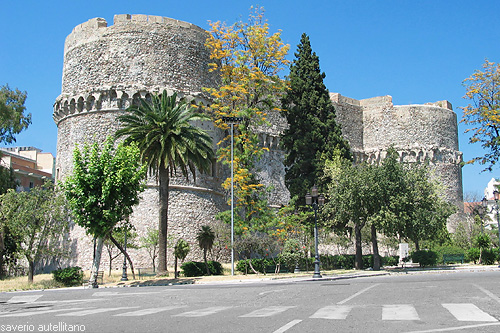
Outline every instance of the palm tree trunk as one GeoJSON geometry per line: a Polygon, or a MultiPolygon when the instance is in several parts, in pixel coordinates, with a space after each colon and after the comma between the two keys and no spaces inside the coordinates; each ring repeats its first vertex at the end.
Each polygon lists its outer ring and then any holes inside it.
{"type": "Polygon", "coordinates": [[[158,268],[157,275],[165,275],[168,273],[167,266],[167,241],[168,219],[168,206],[169,184],[169,170],[167,166],[162,162],[158,171],[159,185],[159,239],[158,268]]]}
{"type": "Polygon", "coordinates": [[[211,275],[210,270],[208,265],[207,256],[207,251],[205,247],[204,249],[204,258],[207,274],[207,275],[211,275]]]}

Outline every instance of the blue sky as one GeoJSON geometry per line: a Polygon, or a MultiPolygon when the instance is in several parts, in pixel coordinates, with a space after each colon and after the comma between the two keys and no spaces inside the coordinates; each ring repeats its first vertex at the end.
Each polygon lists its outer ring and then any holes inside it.
{"type": "MultiPolygon", "coordinates": [[[[500,61],[500,30],[497,25],[500,1],[492,0],[463,1],[459,0],[361,0],[287,1],[207,0],[120,1],[0,0],[0,85],[5,84],[28,92],[27,107],[33,116],[33,124],[17,138],[17,145],[37,147],[56,154],[57,128],[52,119],[52,106],[61,89],[64,40],[75,26],[95,17],[103,17],[112,25],[114,14],[144,14],[165,16],[190,22],[208,30],[208,21],[224,21],[230,24],[241,18],[246,19],[250,6],[257,4],[264,7],[273,32],[281,28],[283,41],[291,45],[290,59],[292,59],[302,32],[308,33],[313,49],[319,55],[321,68],[326,74],[325,84],[329,90],[356,99],[361,99],[391,94],[395,105],[416,104],[446,100],[451,102],[459,120],[462,114],[460,108],[468,103],[462,97],[466,91],[460,83],[483,64],[485,57],[494,62],[500,61]]],[[[483,167],[466,165],[463,169],[464,192],[476,193],[480,198],[488,181],[493,177],[500,177],[498,168],[491,172],[480,173],[483,167]]],[[[481,146],[468,144],[468,137],[464,132],[465,128],[461,123],[459,127],[460,147],[466,160],[481,154],[481,146]]]]}

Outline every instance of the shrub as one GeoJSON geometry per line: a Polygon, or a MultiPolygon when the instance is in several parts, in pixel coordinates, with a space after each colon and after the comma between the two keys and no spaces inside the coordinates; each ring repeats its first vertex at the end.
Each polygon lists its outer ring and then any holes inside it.
{"type": "Polygon", "coordinates": [[[436,265],[438,257],[437,253],[433,251],[429,250],[418,250],[420,251],[416,251],[411,254],[411,258],[414,262],[418,262],[421,268],[422,267],[428,266],[432,266],[436,265]]]}
{"type": "Polygon", "coordinates": [[[498,249],[495,249],[491,248],[489,249],[484,249],[483,248],[481,260],[482,258],[482,264],[487,265],[492,265],[497,261],[498,257],[498,249]]]}
{"type": "Polygon", "coordinates": [[[65,286],[70,286],[79,285],[83,283],[83,272],[81,268],[77,266],[73,267],[69,267],[52,271],[53,278],[56,282],[60,282],[65,286]]]}
{"type": "Polygon", "coordinates": [[[183,263],[180,267],[184,276],[187,277],[202,276],[206,274],[204,263],[190,261],[183,263]]]}
{"type": "MultiPolygon", "coordinates": [[[[465,255],[465,251],[461,248],[457,246],[449,245],[444,245],[446,246],[441,246],[433,248],[433,250],[437,253],[439,260],[443,260],[443,255],[447,255],[456,254],[465,255]]],[[[451,262],[452,261],[448,262],[451,263],[451,262]]]]}
{"type": "Polygon", "coordinates": [[[474,262],[475,265],[479,260],[480,256],[480,249],[478,248],[474,247],[468,249],[465,254],[465,260],[468,262],[474,262]]]}
{"type": "MultiPolygon", "coordinates": [[[[265,267],[271,265],[275,265],[274,261],[272,259],[260,258],[252,258],[251,261],[252,267],[258,272],[264,273],[265,271],[265,267]]],[[[237,262],[236,266],[236,270],[241,272],[245,274],[254,274],[250,267],[248,258],[237,262]]]]}
{"type": "Polygon", "coordinates": [[[399,256],[390,256],[386,257],[382,257],[381,259],[383,267],[384,266],[397,266],[399,263],[399,256]]]}
{"type": "MultiPolygon", "coordinates": [[[[182,264],[181,269],[185,277],[189,277],[202,276],[206,275],[206,270],[205,263],[203,262],[190,261],[182,264]]],[[[223,275],[223,270],[222,266],[219,262],[213,261],[208,261],[209,269],[212,275],[223,275]]]]}
{"type": "Polygon", "coordinates": [[[212,275],[223,275],[223,269],[222,264],[216,261],[208,261],[208,263],[209,269],[212,275]]]}

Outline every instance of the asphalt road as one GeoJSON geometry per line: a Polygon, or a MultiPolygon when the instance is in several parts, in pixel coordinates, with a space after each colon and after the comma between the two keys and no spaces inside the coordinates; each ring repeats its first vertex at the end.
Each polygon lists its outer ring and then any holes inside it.
{"type": "Polygon", "coordinates": [[[129,288],[49,290],[29,292],[0,293],[0,332],[18,331],[31,332],[77,331],[96,332],[283,332],[291,333],[298,332],[500,332],[500,270],[488,272],[465,272],[397,275],[340,280],[298,281],[265,281],[246,283],[129,288]]]}

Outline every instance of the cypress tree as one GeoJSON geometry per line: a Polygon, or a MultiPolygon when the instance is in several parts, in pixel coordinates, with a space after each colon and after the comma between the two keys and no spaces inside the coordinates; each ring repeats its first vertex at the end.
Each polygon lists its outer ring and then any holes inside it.
{"type": "Polygon", "coordinates": [[[335,110],[329,97],[329,93],[323,82],[325,74],[320,71],[319,58],[312,50],[308,36],[304,32],[295,54],[295,59],[290,67],[290,89],[282,100],[284,111],[289,127],[282,135],[281,141],[285,154],[285,183],[292,197],[297,196],[297,205],[303,205],[305,195],[314,184],[318,185],[321,191],[323,180],[322,180],[324,161],[336,155],[352,160],[349,146],[347,142],[342,136],[340,126],[336,122],[335,110]]]}

